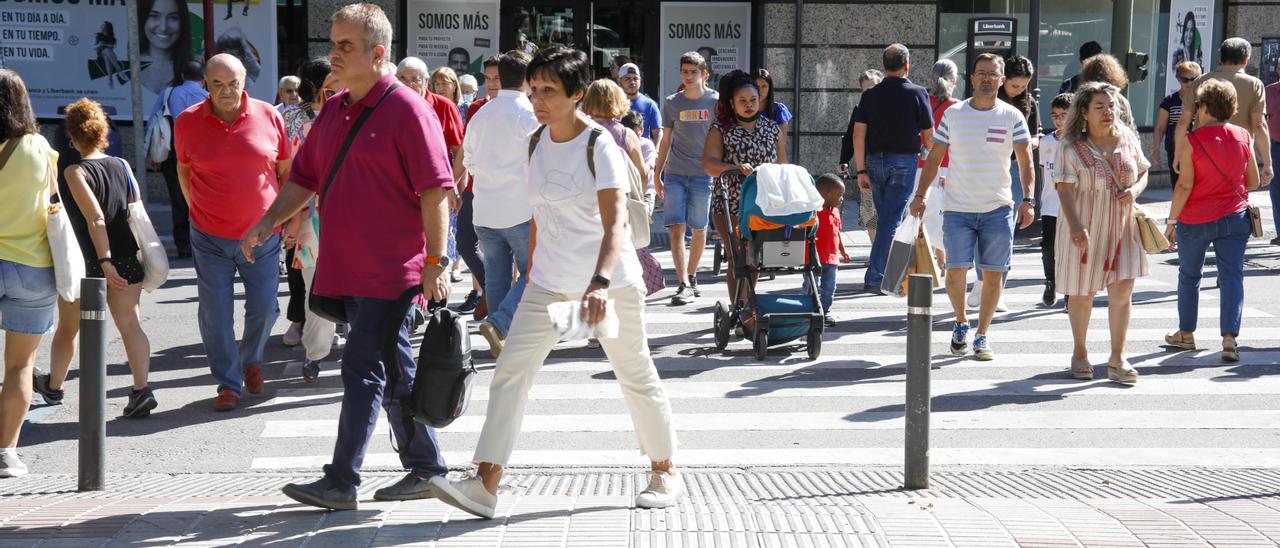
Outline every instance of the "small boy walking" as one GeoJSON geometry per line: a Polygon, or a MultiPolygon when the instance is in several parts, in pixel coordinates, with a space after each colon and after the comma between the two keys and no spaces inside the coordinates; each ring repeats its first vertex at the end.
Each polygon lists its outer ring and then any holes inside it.
{"type": "Polygon", "coordinates": [[[816,244],[821,271],[818,281],[818,290],[823,311],[825,327],[835,326],[835,320],[831,313],[839,264],[852,262],[842,240],[842,223],[840,213],[844,198],[845,186],[840,177],[834,174],[824,174],[817,179],[816,186],[819,193],[824,199],[823,208],[819,211],[816,244]]]}
{"type": "Polygon", "coordinates": [[[1055,306],[1057,301],[1055,286],[1055,257],[1056,221],[1060,207],[1060,200],[1054,184],[1054,160],[1060,141],[1062,128],[1073,99],[1073,95],[1065,93],[1055,97],[1051,104],[1051,118],[1056,130],[1041,140],[1040,147],[1040,165],[1044,171],[1044,184],[1040,199],[1041,207],[1042,234],[1041,247],[1042,261],[1046,283],[1041,305],[1047,308],[1055,306]]]}

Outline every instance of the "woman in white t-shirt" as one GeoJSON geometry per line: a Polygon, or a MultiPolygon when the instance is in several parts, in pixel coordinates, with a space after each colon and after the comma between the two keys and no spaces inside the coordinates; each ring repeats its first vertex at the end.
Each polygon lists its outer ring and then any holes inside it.
{"type": "Polygon", "coordinates": [[[548,312],[549,304],[568,301],[581,301],[580,316],[593,326],[604,319],[610,305],[618,318],[618,337],[599,339],[617,377],[635,425],[641,451],[652,461],[651,481],[635,500],[636,507],[659,508],[673,506],[683,492],[683,482],[672,463],[676,442],[670,407],[648,349],[643,311],[642,274],[627,226],[626,192],[629,181],[623,152],[601,127],[580,116],[576,109],[592,79],[588,57],[581,51],[556,47],[541,50],[528,65],[527,74],[535,114],[542,126],[531,135],[527,170],[529,198],[533,209],[532,251],[528,283],[514,317],[491,384],[488,408],[473,460],[479,464],[476,477],[452,483],[440,475],[430,480],[439,500],[480,517],[493,518],[499,481],[513,451],[532,381],[558,338],[548,312]]]}

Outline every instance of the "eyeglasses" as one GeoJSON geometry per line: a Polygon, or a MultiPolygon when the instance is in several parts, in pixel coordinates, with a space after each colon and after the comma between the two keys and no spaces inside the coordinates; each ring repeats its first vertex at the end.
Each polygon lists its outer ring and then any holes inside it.
{"type": "Polygon", "coordinates": [[[1197,78],[1195,77],[1185,77],[1178,76],[1177,79],[1180,83],[1186,84],[1194,82],[1197,78]]]}
{"type": "Polygon", "coordinates": [[[986,80],[995,80],[1000,78],[1004,75],[998,72],[991,72],[979,71],[972,74],[979,79],[986,80]]]}

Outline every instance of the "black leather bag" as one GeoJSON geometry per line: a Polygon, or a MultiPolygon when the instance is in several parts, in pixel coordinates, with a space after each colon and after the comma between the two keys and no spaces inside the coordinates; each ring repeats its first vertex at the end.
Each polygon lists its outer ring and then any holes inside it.
{"type": "MultiPolygon", "coordinates": [[[[331,166],[317,203],[317,209],[323,206],[325,196],[353,142],[360,129],[380,103],[396,89],[401,84],[393,82],[385,91],[374,106],[363,110],[352,126],[331,166]]],[[[316,276],[308,289],[307,304],[310,310],[322,319],[338,324],[348,323],[344,297],[330,296],[316,294],[314,290],[316,276]]]]}
{"type": "MultiPolygon", "coordinates": [[[[465,413],[470,399],[476,371],[471,356],[470,338],[466,319],[441,303],[432,302],[428,307],[424,332],[417,359],[417,367],[410,398],[400,402],[406,432],[413,432],[409,419],[434,428],[445,428],[465,413]]],[[[396,357],[399,331],[416,297],[422,293],[421,285],[403,291],[384,322],[381,340],[383,361],[386,366],[391,387],[398,385],[400,378],[399,368],[394,366],[396,357]]]]}

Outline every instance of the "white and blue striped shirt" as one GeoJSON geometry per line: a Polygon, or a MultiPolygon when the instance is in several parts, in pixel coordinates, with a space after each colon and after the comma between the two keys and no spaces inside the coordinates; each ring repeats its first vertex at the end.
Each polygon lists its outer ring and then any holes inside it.
{"type": "Polygon", "coordinates": [[[992,109],[982,110],[972,107],[970,99],[949,107],[945,112],[933,136],[933,142],[949,146],[949,168],[947,174],[944,210],[969,213],[985,213],[1001,207],[1014,206],[1011,184],[1010,166],[1014,145],[1028,143],[1030,138],[1024,115],[1014,107],[999,100],[992,109]]]}

